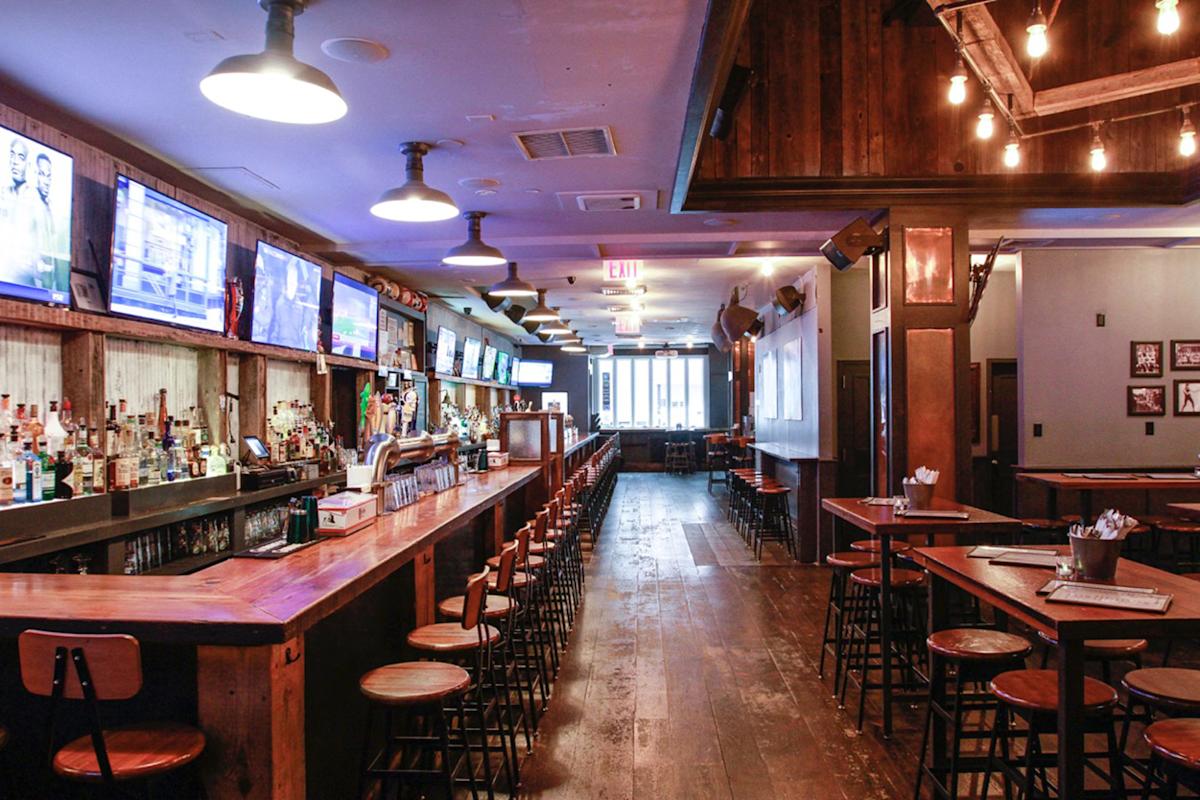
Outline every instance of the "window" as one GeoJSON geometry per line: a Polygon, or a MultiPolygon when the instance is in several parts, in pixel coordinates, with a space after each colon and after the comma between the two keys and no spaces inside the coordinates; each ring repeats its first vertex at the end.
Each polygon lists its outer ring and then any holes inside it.
{"type": "Polygon", "coordinates": [[[601,425],[605,427],[628,428],[702,428],[708,425],[707,393],[708,389],[708,365],[706,356],[684,356],[671,359],[659,359],[648,356],[606,356],[594,359],[592,373],[593,407],[599,409],[601,425]]]}

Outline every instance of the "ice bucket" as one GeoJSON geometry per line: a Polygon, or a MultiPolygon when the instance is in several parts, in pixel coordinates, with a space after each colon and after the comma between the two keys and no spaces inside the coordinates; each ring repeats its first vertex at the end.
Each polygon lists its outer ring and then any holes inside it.
{"type": "Polygon", "coordinates": [[[903,486],[910,508],[918,510],[926,510],[931,508],[934,489],[934,484],[910,483],[905,483],[903,486]]]}
{"type": "Polygon", "coordinates": [[[1105,539],[1087,538],[1071,536],[1070,539],[1077,580],[1110,581],[1114,578],[1123,542],[1118,539],[1105,539]]]}

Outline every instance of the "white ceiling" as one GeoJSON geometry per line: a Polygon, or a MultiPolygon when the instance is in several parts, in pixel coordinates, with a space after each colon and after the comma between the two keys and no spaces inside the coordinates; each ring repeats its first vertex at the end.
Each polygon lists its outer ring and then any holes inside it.
{"type": "MultiPolygon", "coordinates": [[[[522,274],[550,288],[550,299],[596,343],[612,340],[612,326],[595,286],[602,256],[647,258],[647,336],[652,340],[704,334],[731,286],[755,277],[763,254],[809,257],[782,259],[777,279],[810,263],[816,246],[857,212],[670,215],[666,210],[706,4],[705,0],[430,0],[317,0],[297,20],[296,56],[331,74],[351,108],[345,119],[322,127],[288,126],[244,118],[210,104],[198,91],[198,81],[225,56],[260,50],[265,16],[255,0],[41,0],[5,5],[5,47],[0,50],[0,77],[25,87],[227,190],[334,241],[338,250],[395,271],[413,287],[462,298],[450,304],[477,308],[477,319],[512,333],[516,328],[485,308],[465,287],[485,285],[502,277],[503,270],[447,270],[437,264],[442,252],[465,236],[462,220],[416,225],[385,222],[367,213],[379,193],[402,181],[401,140],[457,139],[463,146],[437,149],[426,159],[426,180],[453,195],[461,210],[487,210],[483,237],[520,263],[522,274]],[[528,163],[512,142],[512,132],[546,128],[611,125],[618,156],[528,163]],[[633,212],[585,213],[562,208],[557,192],[641,190],[653,207],[633,212]],[[322,40],[357,35],[381,41],[392,53],[388,60],[372,65],[338,62],[321,53],[322,40]],[[499,180],[496,194],[481,197],[458,182],[472,177],[499,180]],[[570,273],[581,278],[574,287],[561,280],[570,273]],[[492,115],[492,121],[469,121],[470,115],[492,115]],[[653,323],[684,316],[689,323],[653,323]]],[[[1062,242],[1064,228],[1089,239],[1127,227],[1181,237],[1200,235],[1200,215],[1192,209],[1036,211],[980,215],[973,237],[1052,233],[1062,242]]]]}

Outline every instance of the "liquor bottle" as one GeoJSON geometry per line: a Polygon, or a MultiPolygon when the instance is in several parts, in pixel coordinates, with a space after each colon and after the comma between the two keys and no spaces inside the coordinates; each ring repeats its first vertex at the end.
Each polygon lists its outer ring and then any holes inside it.
{"type": "Polygon", "coordinates": [[[106,459],[104,451],[99,446],[99,430],[93,426],[89,431],[88,443],[92,461],[92,494],[102,494],[106,492],[106,459]]]}
{"type": "Polygon", "coordinates": [[[15,476],[14,471],[15,459],[17,454],[10,446],[8,440],[0,440],[0,506],[6,506],[14,503],[14,482],[15,476]]]}
{"type": "Polygon", "coordinates": [[[77,443],[72,457],[74,484],[74,495],[79,496],[91,495],[93,491],[93,458],[87,434],[86,426],[81,426],[82,433],[77,436],[77,443]]]}
{"type": "Polygon", "coordinates": [[[43,434],[44,428],[38,417],[38,404],[31,404],[29,408],[29,414],[25,422],[24,435],[31,440],[34,454],[40,453],[39,447],[40,443],[39,441],[43,434]]]}
{"type": "Polygon", "coordinates": [[[227,471],[227,462],[223,452],[226,445],[223,444],[215,448],[210,448],[210,453],[207,460],[206,475],[209,476],[224,475],[227,471]]]}
{"type": "Polygon", "coordinates": [[[7,442],[8,451],[12,464],[12,472],[14,499],[14,503],[26,503],[25,477],[25,466],[23,458],[23,450],[19,437],[19,427],[15,424],[9,427],[10,432],[7,442]]]}
{"type": "Polygon", "coordinates": [[[11,406],[10,394],[0,394],[0,429],[7,431],[13,424],[14,417],[11,406]]]}
{"type": "Polygon", "coordinates": [[[144,486],[149,484],[150,456],[148,450],[149,438],[139,436],[136,445],[138,469],[138,482],[139,486],[144,486]]]}
{"type": "Polygon", "coordinates": [[[52,453],[48,448],[46,439],[42,437],[38,443],[38,456],[41,461],[41,500],[46,501],[53,500],[56,496],[55,475],[56,461],[52,453]]]}
{"type": "Polygon", "coordinates": [[[157,485],[161,483],[162,473],[160,461],[161,455],[161,451],[157,445],[154,432],[147,432],[145,450],[145,454],[147,461],[147,481],[148,485],[157,485]]]}
{"type": "Polygon", "coordinates": [[[31,503],[41,501],[41,460],[33,453],[31,440],[27,439],[23,443],[21,457],[24,468],[24,502],[31,503]]]}
{"type": "Polygon", "coordinates": [[[168,432],[168,422],[169,418],[167,408],[167,388],[162,388],[159,392],[159,405],[157,423],[157,429],[159,433],[165,437],[168,432]]]}
{"type": "Polygon", "coordinates": [[[57,400],[50,400],[44,432],[50,452],[54,453],[63,450],[68,434],[60,420],[57,400]]]}
{"type": "Polygon", "coordinates": [[[105,424],[104,441],[104,452],[111,458],[115,457],[117,450],[117,437],[116,406],[108,405],[108,416],[105,424]]]}
{"type": "Polygon", "coordinates": [[[74,495],[74,484],[75,480],[72,474],[74,466],[72,459],[68,458],[66,450],[60,450],[56,452],[53,476],[53,488],[55,499],[71,499],[74,495]]]}

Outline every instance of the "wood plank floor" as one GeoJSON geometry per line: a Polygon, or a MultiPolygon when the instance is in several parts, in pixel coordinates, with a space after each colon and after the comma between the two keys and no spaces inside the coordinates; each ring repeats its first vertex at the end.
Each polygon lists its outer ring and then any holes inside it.
{"type": "MultiPolygon", "coordinates": [[[[830,677],[818,679],[816,669],[830,573],[822,567],[795,564],[778,545],[768,545],[760,565],[723,517],[723,487],[708,495],[703,478],[643,473],[621,474],[605,527],[589,567],[586,598],[534,752],[523,768],[523,797],[563,800],[571,798],[709,798],[814,800],[912,798],[924,706],[898,704],[893,738],[884,741],[879,726],[879,706],[868,701],[865,732],[855,732],[856,692],[851,688],[846,711],[837,709],[830,677]]],[[[1200,666],[1198,650],[1194,643],[1177,646],[1172,666],[1200,666]]],[[[964,779],[963,796],[978,796],[978,782],[964,779]]],[[[1158,650],[1145,663],[1159,665],[1158,650]]]]}

